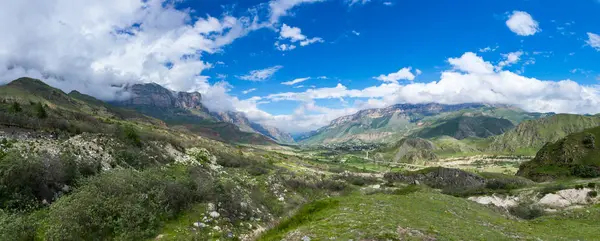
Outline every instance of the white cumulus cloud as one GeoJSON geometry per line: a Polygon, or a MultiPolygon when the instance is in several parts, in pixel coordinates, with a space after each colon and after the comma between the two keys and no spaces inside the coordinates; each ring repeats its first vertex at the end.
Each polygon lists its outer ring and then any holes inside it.
{"type": "Polygon", "coordinates": [[[517,52],[513,52],[506,54],[502,54],[504,60],[500,61],[495,68],[497,72],[503,69],[504,67],[512,65],[520,61],[521,57],[523,54],[523,52],[521,51],[515,51],[517,52]]]}
{"type": "MultiPolygon", "coordinates": [[[[360,89],[352,89],[338,83],[335,87],[328,87],[309,89],[302,92],[288,92],[272,94],[258,98],[264,102],[288,100],[301,102],[300,106],[292,113],[287,115],[272,115],[262,112],[253,111],[251,117],[290,132],[309,131],[327,124],[332,120],[338,117],[354,113],[359,110],[367,108],[380,108],[399,103],[429,103],[433,102],[445,104],[474,103],[507,104],[522,108],[527,111],[542,112],[575,113],[600,113],[600,87],[581,85],[568,79],[555,81],[525,77],[513,72],[504,70],[494,71],[496,67],[475,54],[468,52],[459,57],[447,59],[453,68],[442,72],[439,80],[426,83],[413,83],[401,84],[392,82],[360,89]],[[316,105],[316,100],[323,99],[350,99],[354,99],[352,106],[337,109],[324,107],[316,105]]],[[[516,59],[505,54],[504,61],[516,59]]]]}
{"type": "Polygon", "coordinates": [[[301,29],[297,27],[293,27],[283,24],[280,30],[280,35],[279,40],[288,40],[292,43],[287,44],[276,41],[275,45],[278,50],[283,51],[287,51],[295,49],[297,45],[291,44],[294,43],[299,42],[299,45],[303,47],[315,43],[321,43],[325,41],[319,37],[309,38],[301,33],[301,29]]]}
{"type": "Polygon", "coordinates": [[[289,14],[289,10],[293,8],[298,5],[310,3],[320,2],[325,0],[272,0],[269,2],[270,14],[270,21],[273,23],[277,23],[282,16],[286,16],[289,14]]]}
{"type": "Polygon", "coordinates": [[[494,72],[494,66],[489,62],[485,61],[474,53],[472,52],[468,52],[463,54],[460,58],[449,58],[448,61],[456,70],[460,70],[468,73],[481,74],[490,74],[494,72]]]}
{"type": "Polygon", "coordinates": [[[252,88],[242,91],[243,94],[247,94],[253,92],[257,90],[256,88],[252,88]]]}
{"type": "Polygon", "coordinates": [[[253,81],[264,81],[272,77],[276,72],[282,68],[284,67],[280,65],[279,65],[267,68],[258,70],[253,70],[251,71],[247,74],[242,76],[238,76],[239,79],[253,81]]]}
{"type": "Polygon", "coordinates": [[[307,77],[303,78],[298,78],[290,81],[284,82],[283,82],[280,84],[287,85],[292,85],[303,82],[309,79],[310,79],[310,77],[307,77]]]}
{"type": "Polygon", "coordinates": [[[534,20],[530,14],[526,12],[520,11],[513,11],[509,18],[506,22],[506,24],[511,31],[518,35],[523,36],[530,36],[535,34],[541,31],[539,24],[536,20],[534,20]]]}
{"type": "MultiPolygon", "coordinates": [[[[385,75],[380,75],[373,78],[387,83],[396,83],[400,80],[408,80],[412,81],[415,79],[415,75],[411,72],[412,67],[406,67],[401,69],[394,73],[392,73],[385,75]]],[[[417,70],[417,73],[420,74],[420,70],[417,70]]]]}
{"type": "Polygon", "coordinates": [[[351,6],[355,4],[365,4],[371,1],[372,0],[346,0],[347,3],[351,6]]]}
{"type": "Polygon", "coordinates": [[[3,4],[0,10],[0,31],[4,34],[0,39],[0,84],[24,76],[39,78],[52,85],[67,91],[75,89],[102,99],[113,99],[119,89],[111,86],[134,82],[155,82],[173,90],[207,92],[211,87],[206,76],[201,74],[213,65],[202,60],[202,56],[218,52],[224,46],[260,27],[253,15],[237,17],[224,14],[218,18],[210,16],[192,18],[189,11],[176,9],[170,1],[158,0],[91,0],[87,1],[69,0],[21,0],[3,4]]]}
{"type": "Polygon", "coordinates": [[[600,35],[589,32],[587,33],[588,37],[588,41],[587,39],[586,43],[595,49],[599,51],[600,51],[600,35]]]}

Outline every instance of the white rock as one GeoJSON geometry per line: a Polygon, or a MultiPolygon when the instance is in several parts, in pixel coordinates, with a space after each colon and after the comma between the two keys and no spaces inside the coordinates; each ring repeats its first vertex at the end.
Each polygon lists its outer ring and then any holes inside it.
{"type": "Polygon", "coordinates": [[[519,198],[517,197],[506,196],[504,197],[498,196],[494,194],[495,195],[489,196],[484,196],[472,197],[468,198],[469,200],[482,204],[487,205],[491,204],[498,207],[508,208],[509,207],[513,207],[518,205],[519,198]]]}
{"type": "Polygon", "coordinates": [[[282,202],[286,199],[282,196],[277,199],[280,201],[282,202]]]}
{"type": "Polygon", "coordinates": [[[380,189],[381,186],[378,184],[376,185],[372,185],[371,188],[376,189],[380,189]]]}
{"type": "Polygon", "coordinates": [[[588,193],[592,190],[588,188],[584,188],[582,189],[567,189],[559,191],[555,194],[547,194],[542,198],[540,199],[538,203],[546,206],[552,208],[562,208],[571,206],[576,205],[583,205],[588,204],[589,200],[588,197],[588,193]]]}
{"type": "Polygon", "coordinates": [[[218,218],[220,215],[218,212],[214,211],[211,211],[209,215],[214,218],[218,218]]]}
{"type": "Polygon", "coordinates": [[[304,238],[303,236],[301,240],[304,241],[311,241],[311,238],[307,236],[304,236],[304,238]]]}
{"type": "Polygon", "coordinates": [[[213,211],[217,208],[215,208],[215,204],[211,203],[208,203],[207,206],[208,211],[213,211]]]}
{"type": "Polygon", "coordinates": [[[201,222],[196,222],[192,225],[196,227],[203,228],[207,226],[207,225],[201,222]]]}

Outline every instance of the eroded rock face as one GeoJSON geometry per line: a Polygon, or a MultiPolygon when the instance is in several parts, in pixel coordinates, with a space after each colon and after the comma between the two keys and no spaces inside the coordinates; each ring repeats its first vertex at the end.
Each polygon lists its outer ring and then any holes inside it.
{"type": "Polygon", "coordinates": [[[177,94],[177,98],[176,105],[181,108],[192,109],[204,109],[205,107],[201,104],[202,99],[201,94],[197,92],[190,92],[192,93],[184,92],[178,92],[177,94]]]}
{"type": "Polygon", "coordinates": [[[202,109],[206,108],[201,104],[202,99],[201,94],[197,92],[174,92],[154,83],[147,84],[136,84],[126,87],[127,90],[132,93],[132,97],[119,103],[125,105],[148,106],[166,108],[202,109]]]}
{"type": "Polygon", "coordinates": [[[593,189],[585,188],[580,189],[569,189],[561,190],[555,193],[546,194],[545,196],[540,199],[538,203],[547,207],[552,208],[563,208],[571,206],[580,205],[585,205],[589,204],[593,202],[592,198],[589,197],[588,194],[593,189]]]}
{"type": "Polygon", "coordinates": [[[462,170],[439,167],[435,168],[431,168],[422,170],[418,172],[405,174],[403,173],[388,173],[384,176],[387,180],[398,181],[408,183],[414,183],[416,182],[423,183],[434,188],[438,188],[442,189],[449,188],[475,188],[485,186],[485,179],[479,176],[462,170]]]}
{"type": "Polygon", "coordinates": [[[146,84],[135,84],[124,88],[132,94],[132,98],[114,103],[117,105],[146,110],[145,114],[149,114],[158,118],[163,116],[166,113],[173,113],[166,116],[169,118],[181,114],[186,117],[191,117],[215,121],[219,121],[233,124],[238,127],[241,131],[251,133],[258,133],[282,143],[294,143],[292,137],[287,133],[283,132],[276,128],[264,125],[250,121],[244,113],[232,111],[212,112],[205,107],[202,103],[202,95],[197,92],[177,92],[169,90],[155,83],[150,83],[146,84]]]}
{"type": "Polygon", "coordinates": [[[485,196],[469,197],[468,199],[475,202],[486,205],[493,205],[498,207],[507,208],[513,207],[518,205],[520,200],[520,198],[519,197],[511,196],[505,196],[493,194],[493,195],[489,196],[485,196]]]}
{"type": "Polygon", "coordinates": [[[230,123],[234,124],[240,128],[240,130],[247,132],[253,132],[261,134],[281,143],[293,143],[294,141],[290,134],[282,131],[274,127],[250,121],[244,113],[238,112],[226,111],[228,112],[213,112],[213,116],[217,119],[221,121],[230,123]]]}
{"type": "Polygon", "coordinates": [[[139,105],[161,107],[163,108],[174,107],[176,102],[176,99],[172,92],[168,90],[157,84],[137,84],[129,86],[125,89],[132,93],[132,98],[122,101],[122,104],[133,105],[139,105]]]}

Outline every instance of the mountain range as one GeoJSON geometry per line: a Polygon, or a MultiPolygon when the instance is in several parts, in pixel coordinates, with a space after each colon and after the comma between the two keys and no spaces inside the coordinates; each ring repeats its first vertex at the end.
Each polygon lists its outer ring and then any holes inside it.
{"type": "MultiPolygon", "coordinates": [[[[244,113],[231,111],[215,112],[211,111],[202,104],[202,95],[197,92],[177,92],[169,90],[155,83],[149,83],[147,84],[136,84],[125,86],[125,90],[131,94],[131,97],[124,100],[109,102],[114,105],[125,108],[133,109],[141,113],[164,120],[168,123],[174,125],[193,125],[197,131],[203,125],[210,128],[221,122],[220,129],[234,128],[223,123],[233,124],[240,132],[259,134],[279,143],[294,143],[290,134],[283,132],[274,127],[264,125],[248,120],[244,113]]],[[[227,139],[229,135],[219,135],[227,139]]],[[[229,130],[235,132],[235,130],[229,130]]]]}
{"type": "Polygon", "coordinates": [[[157,84],[136,84],[124,87],[130,93],[132,97],[117,101],[105,102],[88,95],[83,94],[77,91],[73,91],[67,94],[60,90],[52,87],[37,79],[25,78],[20,78],[0,87],[0,93],[5,101],[15,101],[22,104],[37,103],[42,103],[63,111],[57,112],[67,121],[71,119],[87,119],[91,120],[92,116],[106,118],[115,118],[140,122],[145,122],[164,126],[168,125],[177,128],[182,128],[208,138],[235,143],[263,144],[288,143],[293,141],[290,135],[281,131],[276,128],[255,123],[248,120],[243,113],[235,112],[210,112],[202,103],[201,93],[173,92],[157,84]]]}
{"type": "Polygon", "coordinates": [[[384,108],[362,110],[355,114],[341,117],[334,120],[328,125],[313,132],[297,136],[296,141],[302,144],[326,144],[350,142],[389,143],[397,141],[407,136],[417,136],[427,138],[448,135],[460,140],[470,137],[479,137],[484,138],[501,134],[510,129],[524,120],[529,120],[551,115],[540,113],[530,113],[511,106],[472,103],[452,105],[448,105],[433,103],[426,104],[399,104],[384,108]]]}
{"type": "MultiPolygon", "coordinates": [[[[428,104],[399,104],[384,108],[362,110],[354,114],[334,119],[330,124],[312,132],[294,136],[300,145],[315,145],[369,143],[380,143],[387,147],[378,152],[397,161],[405,160],[430,159],[434,157],[462,153],[493,153],[533,155],[548,142],[555,142],[570,134],[600,125],[600,116],[542,113],[531,113],[511,106],[471,103],[454,105],[428,104]],[[419,148],[425,151],[413,152],[419,148]]],[[[287,144],[295,142],[292,136],[275,128],[250,121],[242,112],[211,112],[202,102],[202,94],[195,92],[177,92],[169,90],[157,84],[134,84],[123,87],[132,97],[117,101],[105,102],[76,91],[67,94],[38,80],[27,78],[22,78],[0,87],[0,92],[6,101],[17,100],[22,103],[44,102],[48,105],[57,106],[69,112],[59,113],[66,119],[85,119],[81,114],[90,114],[104,118],[116,118],[187,130],[202,136],[233,143],[270,144],[280,143],[287,144]]]]}

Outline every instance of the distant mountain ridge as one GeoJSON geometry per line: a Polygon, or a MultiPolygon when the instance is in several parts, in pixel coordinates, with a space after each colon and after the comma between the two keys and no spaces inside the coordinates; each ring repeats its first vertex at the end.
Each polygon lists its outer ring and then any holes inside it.
{"type": "Polygon", "coordinates": [[[547,114],[526,112],[513,106],[472,103],[449,105],[433,103],[425,104],[399,104],[381,108],[362,110],[354,114],[337,118],[332,121],[327,125],[313,132],[297,136],[296,141],[305,144],[328,144],[361,141],[359,142],[382,142],[386,143],[395,142],[409,135],[423,136],[427,138],[446,135],[460,139],[470,137],[479,137],[483,138],[503,133],[522,121],[546,116],[547,114]]]}
{"type": "Polygon", "coordinates": [[[145,84],[132,84],[124,88],[132,94],[131,98],[111,103],[127,108],[131,108],[151,116],[164,120],[169,123],[176,124],[205,124],[219,122],[223,122],[232,124],[239,128],[240,131],[250,133],[256,133],[278,142],[283,143],[292,143],[293,140],[289,134],[281,131],[274,127],[267,126],[249,121],[244,113],[231,111],[219,112],[212,112],[202,104],[202,95],[197,92],[177,92],[169,90],[162,86],[155,83],[149,83],[145,84]]]}

